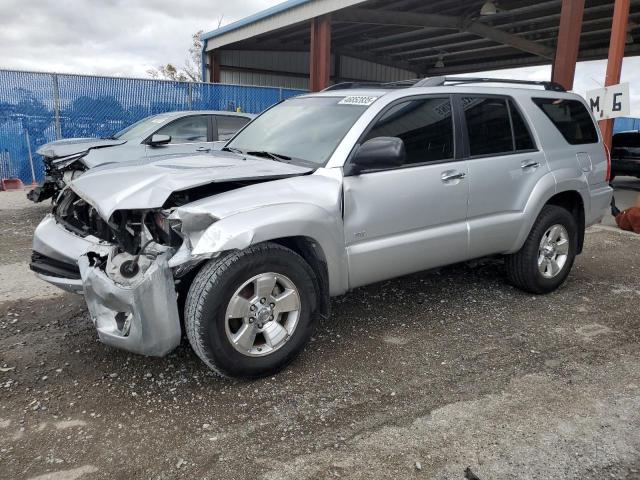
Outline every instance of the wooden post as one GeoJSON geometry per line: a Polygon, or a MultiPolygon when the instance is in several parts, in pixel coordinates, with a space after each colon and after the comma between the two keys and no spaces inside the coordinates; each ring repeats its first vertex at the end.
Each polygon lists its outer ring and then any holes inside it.
{"type": "MultiPolygon", "coordinates": [[[[627,26],[630,7],[630,0],[615,0],[613,18],[611,32],[605,81],[605,86],[614,85],[620,83],[621,70],[624,53],[627,31],[627,26]]],[[[613,119],[609,119],[599,121],[600,128],[602,133],[604,142],[611,151],[611,146],[613,130],[613,119]]]]}
{"type": "Polygon", "coordinates": [[[562,4],[560,21],[556,52],[552,68],[552,81],[560,84],[567,90],[571,90],[573,86],[576,65],[578,57],[584,10],[585,0],[563,0],[562,4]]]}
{"type": "Polygon", "coordinates": [[[310,67],[309,87],[311,91],[319,91],[329,86],[330,78],[331,40],[331,20],[329,15],[314,18],[311,22],[310,67]]]}

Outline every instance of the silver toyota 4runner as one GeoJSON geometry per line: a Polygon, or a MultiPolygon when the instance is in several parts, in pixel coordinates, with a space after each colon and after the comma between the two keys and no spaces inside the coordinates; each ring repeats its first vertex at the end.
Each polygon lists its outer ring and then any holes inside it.
{"type": "Polygon", "coordinates": [[[100,339],[106,344],[147,355],[164,356],[179,344],[183,330],[196,353],[210,368],[223,375],[249,377],[271,374],[291,361],[307,344],[319,317],[329,316],[329,299],[356,287],[436,267],[490,255],[504,255],[507,278],[520,289],[537,294],[554,291],[565,281],[583,244],[585,227],[600,221],[610,201],[609,164],[600,135],[583,99],[547,82],[507,88],[487,79],[442,78],[375,86],[338,85],[320,93],[295,97],[272,107],[238,133],[221,152],[160,160],[143,166],[120,164],[98,168],[78,178],[56,199],[54,212],[45,218],[35,232],[31,267],[42,279],[67,290],[83,293],[100,339]]]}

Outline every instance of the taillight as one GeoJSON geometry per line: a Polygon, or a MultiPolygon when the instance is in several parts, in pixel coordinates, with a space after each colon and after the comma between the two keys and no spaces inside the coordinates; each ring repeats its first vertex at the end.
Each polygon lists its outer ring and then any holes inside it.
{"type": "Polygon", "coordinates": [[[606,182],[609,182],[611,177],[612,164],[611,163],[611,152],[608,146],[605,144],[604,146],[607,163],[606,178],[606,182]]]}

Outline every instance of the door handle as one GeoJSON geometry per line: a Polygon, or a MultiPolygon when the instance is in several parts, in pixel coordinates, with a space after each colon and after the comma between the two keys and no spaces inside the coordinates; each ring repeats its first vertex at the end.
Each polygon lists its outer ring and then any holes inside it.
{"type": "Polygon", "coordinates": [[[453,170],[448,170],[450,171],[446,171],[441,174],[441,180],[444,182],[450,182],[450,181],[463,179],[466,177],[466,173],[453,170]]]}
{"type": "Polygon", "coordinates": [[[526,160],[521,163],[521,168],[523,169],[534,168],[538,168],[540,165],[540,163],[536,161],[528,160],[526,160]]]}
{"type": "Polygon", "coordinates": [[[200,147],[196,148],[196,151],[201,152],[210,152],[211,150],[211,148],[209,147],[200,147]]]}

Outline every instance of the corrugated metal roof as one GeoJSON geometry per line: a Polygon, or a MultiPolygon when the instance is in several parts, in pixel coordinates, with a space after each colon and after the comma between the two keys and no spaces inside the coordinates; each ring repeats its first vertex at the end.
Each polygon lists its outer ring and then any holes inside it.
{"type": "Polygon", "coordinates": [[[367,2],[369,0],[289,0],[283,3],[216,30],[206,33],[201,36],[204,51],[210,51],[237,42],[303,22],[319,16],[327,14],[356,5],[367,2]]]}
{"type": "MultiPolygon", "coordinates": [[[[259,70],[259,74],[295,77],[308,72],[308,62],[286,61],[289,54],[309,53],[311,36],[311,18],[331,14],[331,51],[334,59],[338,56],[356,59],[342,64],[337,78],[401,78],[408,75],[418,77],[547,64],[554,56],[560,24],[562,0],[500,0],[500,9],[493,15],[481,15],[485,0],[290,0],[202,37],[208,39],[203,50],[223,52],[231,50],[255,52],[243,55],[243,60],[261,56],[260,66],[253,67],[251,61],[231,65],[236,71],[259,70]]],[[[614,2],[610,0],[585,0],[579,55],[579,61],[607,58],[614,2]]],[[[636,40],[625,48],[625,56],[640,55],[640,44],[637,31],[631,29],[628,34],[636,40]]],[[[630,0],[629,21],[640,22],[640,0],[630,0]]],[[[225,59],[220,65],[222,71],[230,68],[225,59]]]]}

